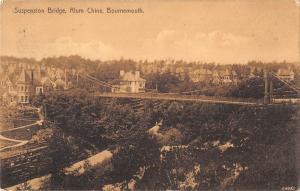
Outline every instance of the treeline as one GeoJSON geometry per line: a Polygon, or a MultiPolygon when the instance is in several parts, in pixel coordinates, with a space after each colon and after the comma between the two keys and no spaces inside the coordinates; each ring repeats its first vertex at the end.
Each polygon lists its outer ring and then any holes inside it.
{"type": "Polygon", "coordinates": [[[99,146],[105,145],[111,148],[117,148],[118,152],[114,156],[112,162],[113,170],[100,176],[97,172],[91,169],[85,175],[68,177],[61,175],[48,186],[53,189],[104,189],[108,184],[126,189],[130,181],[135,180],[135,189],[146,190],[184,189],[188,190],[219,189],[276,190],[286,186],[296,186],[298,178],[297,161],[295,150],[297,141],[299,137],[297,130],[299,122],[299,106],[285,105],[278,105],[262,107],[180,102],[162,102],[158,105],[151,102],[145,102],[143,110],[135,113],[133,107],[128,100],[120,100],[94,99],[81,90],[65,95],[58,94],[46,98],[41,103],[46,106],[48,119],[54,121],[60,129],[82,137],[99,146]],[[150,136],[147,130],[162,119],[162,126],[157,136],[150,136]],[[142,176],[136,175],[142,170],[142,176]]]}
{"type": "Polygon", "coordinates": [[[16,63],[35,64],[43,64],[48,67],[52,66],[56,68],[79,69],[83,69],[91,72],[95,72],[101,68],[105,69],[108,65],[112,65],[110,69],[116,68],[117,71],[124,70],[128,71],[133,70],[140,70],[142,65],[150,65],[157,66],[161,68],[166,65],[170,65],[175,67],[193,67],[197,68],[199,66],[206,69],[230,67],[239,74],[245,72],[245,68],[251,67],[260,69],[261,68],[266,68],[277,71],[280,68],[286,68],[291,67],[291,69],[299,74],[300,68],[296,63],[292,63],[284,61],[280,62],[272,62],[250,61],[246,64],[235,63],[223,65],[222,63],[206,62],[199,61],[189,62],[182,60],[173,60],[169,59],[165,60],[156,60],[150,61],[146,59],[144,60],[139,60],[127,59],[123,58],[111,60],[93,60],[76,55],[72,55],[70,56],[46,57],[40,60],[37,60],[33,58],[21,58],[10,56],[0,56],[1,64],[12,64],[16,63]]]}
{"type": "MultiPolygon", "coordinates": [[[[3,69],[8,66],[4,64],[20,63],[40,65],[47,67],[51,67],[63,69],[67,68],[68,80],[75,86],[88,90],[110,91],[107,88],[93,84],[81,78],[78,80],[76,74],[77,72],[86,73],[100,80],[113,84],[119,83],[118,82],[120,70],[131,71],[140,70],[144,79],[146,79],[146,91],[156,91],[164,93],[179,93],[192,91],[194,94],[198,94],[212,96],[223,96],[249,98],[263,98],[263,72],[262,68],[267,68],[270,70],[276,71],[280,68],[286,68],[291,67],[295,73],[300,71],[296,64],[285,62],[275,62],[265,63],[257,61],[250,61],[244,65],[233,64],[229,65],[220,65],[215,63],[195,62],[186,62],[182,60],[156,60],[152,61],[144,60],[136,60],[120,58],[119,60],[110,60],[106,61],[85,59],[77,55],[71,56],[48,57],[38,61],[31,58],[19,58],[4,56],[0,57],[3,69]],[[229,68],[236,73],[239,81],[237,85],[230,84],[217,86],[206,81],[194,83],[189,78],[188,71],[186,71],[185,78],[183,79],[173,72],[160,70],[166,66],[168,69],[180,67],[185,69],[190,68],[222,69],[229,68]],[[142,72],[150,66],[162,71],[142,73],[142,72]],[[257,77],[252,78],[248,78],[250,71],[250,67],[254,68],[253,74],[257,77]]],[[[274,84],[274,88],[280,87],[282,92],[290,89],[281,87],[286,86],[276,82],[278,85],[274,84]]]]}

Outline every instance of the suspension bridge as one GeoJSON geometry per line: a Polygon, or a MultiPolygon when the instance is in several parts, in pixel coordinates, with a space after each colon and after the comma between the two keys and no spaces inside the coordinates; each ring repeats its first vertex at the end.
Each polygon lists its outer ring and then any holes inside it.
{"type": "Polygon", "coordinates": [[[141,99],[176,101],[182,101],[199,102],[219,104],[249,105],[257,106],[258,105],[266,105],[271,104],[290,103],[294,104],[296,103],[300,103],[300,88],[294,84],[288,81],[283,79],[274,73],[266,70],[264,76],[264,99],[243,98],[229,97],[215,96],[195,95],[194,93],[200,92],[203,90],[196,90],[188,91],[177,93],[161,93],[150,91],[143,93],[113,93],[112,89],[118,88],[107,82],[102,81],[90,75],[86,74],[78,74],[78,77],[90,82],[94,87],[100,87],[105,88],[105,91],[99,91],[95,88],[96,91],[92,92],[92,95],[96,97],[117,98],[125,98],[143,100],[141,99]],[[274,81],[278,82],[282,86],[274,88],[274,81]]]}
{"type": "Polygon", "coordinates": [[[267,71],[267,69],[264,73],[264,101],[265,104],[282,103],[300,103],[300,88],[291,82],[287,80],[283,79],[275,73],[271,71],[271,72],[267,71]],[[274,82],[278,82],[280,86],[278,87],[274,87],[274,82]]]}

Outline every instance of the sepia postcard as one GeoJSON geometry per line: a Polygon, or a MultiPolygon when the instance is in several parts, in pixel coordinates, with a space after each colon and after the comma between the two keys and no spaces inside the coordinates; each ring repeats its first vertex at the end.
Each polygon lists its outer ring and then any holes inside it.
{"type": "Polygon", "coordinates": [[[300,0],[4,0],[0,1],[0,190],[11,191],[63,190],[144,191],[176,190],[185,191],[227,190],[290,191],[300,190],[300,0]]]}

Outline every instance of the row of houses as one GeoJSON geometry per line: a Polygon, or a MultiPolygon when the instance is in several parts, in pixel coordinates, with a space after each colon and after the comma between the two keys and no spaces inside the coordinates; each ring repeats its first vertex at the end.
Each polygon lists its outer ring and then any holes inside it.
{"type": "MultiPolygon", "coordinates": [[[[25,65],[19,64],[14,66],[14,72],[10,71],[12,67],[8,65],[5,71],[1,66],[0,75],[0,99],[7,102],[28,103],[31,101],[34,96],[42,94],[48,91],[55,90],[68,89],[72,84],[68,76],[77,76],[77,84],[78,82],[78,71],[74,70],[69,70],[67,75],[66,69],[64,70],[60,68],[46,67],[43,64],[34,68],[27,64],[25,65]]],[[[200,83],[198,82],[208,83],[215,85],[237,84],[240,79],[235,70],[226,67],[215,69],[217,68],[208,68],[202,67],[192,70],[188,67],[178,67],[170,73],[176,76],[181,80],[188,80],[194,83],[200,83]]],[[[140,93],[145,91],[146,80],[141,77],[141,72],[139,71],[131,72],[133,71],[127,72],[121,70],[119,79],[115,81],[115,85],[113,85],[111,90],[115,93],[140,93]]],[[[275,73],[281,78],[287,81],[293,81],[295,78],[295,74],[291,68],[281,68],[275,73]]],[[[250,70],[248,78],[255,77],[263,74],[263,68],[255,68],[250,70]]]]}
{"type": "MultiPolygon", "coordinates": [[[[137,67],[141,72],[144,76],[151,74],[161,74],[168,73],[177,76],[181,80],[189,80],[196,83],[199,82],[203,82],[212,84],[217,85],[230,84],[236,84],[243,79],[255,77],[263,75],[264,67],[246,66],[242,66],[242,70],[238,70],[229,65],[222,65],[217,66],[213,65],[194,65],[192,66],[188,64],[184,65],[175,64],[157,63],[149,63],[145,64],[138,64],[137,67]]],[[[280,68],[276,71],[277,75],[289,81],[293,81],[295,77],[295,73],[292,68],[288,67],[289,68],[280,68]]]]}
{"type": "MultiPolygon", "coordinates": [[[[211,71],[211,70],[202,68],[189,72],[189,80],[195,83],[201,82],[210,83],[214,85],[219,85],[234,84],[236,85],[239,81],[238,77],[235,71],[227,69],[211,71]]],[[[117,85],[113,85],[112,92],[119,93],[138,93],[145,92],[145,88],[146,80],[140,77],[140,71],[131,72],[124,72],[122,69],[120,72],[120,77],[117,82],[117,85]]],[[[295,73],[289,68],[287,69],[280,69],[276,72],[277,76],[289,82],[295,80],[295,73]]],[[[259,75],[264,71],[252,70],[250,74],[249,78],[254,77],[259,75]]],[[[186,74],[182,71],[178,71],[177,75],[183,79],[186,74]]]]}
{"type": "MultiPolygon", "coordinates": [[[[194,70],[188,73],[190,81],[197,83],[198,82],[203,82],[212,84],[217,85],[231,84],[235,84],[235,85],[241,80],[237,74],[234,70],[227,69],[219,70],[199,69],[194,70]]],[[[290,68],[280,68],[275,74],[282,79],[286,81],[290,82],[295,80],[295,72],[290,68]]],[[[245,77],[247,78],[251,78],[261,76],[263,75],[263,69],[259,68],[259,69],[255,68],[251,69],[249,75],[245,77]]]]}
{"type": "Polygon", "coordinates": [[[237,75],[235,71],[230,68],[226,68],[224,67],[220,69],[221,68],[201,67],[179,66],[164,64],[155,64],[151,63],[147,65],[139,65],[136,67],[140,70],[143,75],[158,74],[162,74],[167,73],[173,75],[177,77],[182,81],[186,80],[190,80],[190,81],[195,83],[199,82],[203,82],[218,85],[228,84],[229,83],[236,84],[239,80],[237,75]]]}
{"type": "MultiPolygon", "coordinates": [[[[71,85],[64,79],[59,78],[53,82],[48,76],[40,77],[35,70],[27,70],[23,69],[18,76],[15,81],[11,80],[7,75],[2,75],[0,79],[0,92],[1,100],[7,103],[19,103],[23,104],[30,103],[35,96],[43,94],[50,91],[67,89],[71,85]]],[[[116,85],[113,85],[112,92],[117,93],[138,93],[145,92],[145,88],[146,80],[140,77],[140,71],[130,72],[126,72],[122,70],[120,73],[120,78],[116,81],[116,85]]]]}
{"type": "MultiPolygon", "coordinates": [[[[113,85],[112,90],[113,93],[140,93],[145,92],[145,88],[146,80],[142,78],[141,79],[140,71],[131,72],[133,71],[126,72],[122,70],[121,69],[119,78],[116,82],[116,85],[113,85]]],[[[223,85],[226,84],[233,84],[231,83],[237,84],[237,78],[235,73],[231,72],[228,70],[223,70],[216,72],[212,72],[209,70],[205,69],[200,69],[198,70],[192,71],[190,75],[190,80],[193,82],[210,82],[213,84],[223,85]]]]}
{"type": "Polygon", "coordinates": [[[235,71],[229,70],[230,69],[212,71],[208,69],[199,69],[189,72],[189,79],[193,82],[197,83],[198,82],[203,82],[212,84],[216,85],[233,84],[237,84],[238,82],[238,77],[235,71]]]}
{"type": "Polygon", "coordinates": [[[141,65],[136,68],[140,69],[142,74],[145,75],[153,74],[154,73],[159,74],[168,73],[177,76],[180,80],[184,81],[185,80],[189,80],[196,83],[199,82],[203,82],[218,85],[227,84],[229,83],[236,84],[239,80],[237,75],[235,71],[230,68],[221,68],[221,69],[201,67],[189,67],[169,65],[165,64],[166,65],[160,65],[151,64],[147,65],[141,65]]]}
{"type": "Polygon", "coordinates": [[[56,78],[50,78],[49,75],[42,75],[40,70],[34,69],[26,69],[22,68],[20,72],[15,71],[11,76],[6,73],[2,73],[0,77],[0,99],[5,102],[12,103],[28,103],[32,100],[34,96],[44,94],[44,92],[55,90],[67,89],[69,84],[67,83],[67,79],[66,75],[62,77],[63,76],[56,76],[56,78]]]}
{"type": "Polygon", "coordinates": [[[2,89],[1,93],[2,101],[9,102],[25,103],[29,103],[33,95],[38,94],[42,94],[43,92],[43,87],[40,81],[37,81],[34,77],[34,71],[32,70],[28,71],[22,70],[15,82],[11,80],[8,76],[9,75],[4,75],[0,80],[1,89],[2,89]]]}

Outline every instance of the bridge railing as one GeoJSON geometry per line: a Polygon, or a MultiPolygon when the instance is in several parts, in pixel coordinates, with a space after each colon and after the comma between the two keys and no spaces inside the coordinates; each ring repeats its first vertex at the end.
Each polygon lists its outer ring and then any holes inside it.
{"type": "Polygon", "coordinates": [[[154,99],[165,99],[163,98],[170,100],[195,100],[193,101],[202,100],[208,101],[223,102],[238,102],[245,103],[262,104],[264,100],[260,99],[248,98],[236,98],[230,97],[214,96],[194,95],[183,95],[176,93],[155,93],[151,92],[141,93],[109,93],[97,92],[99,93],[95,93],[95,96],[107,97],[130,98],[136,98],[143,99],[147,98],[154,99]]]}

